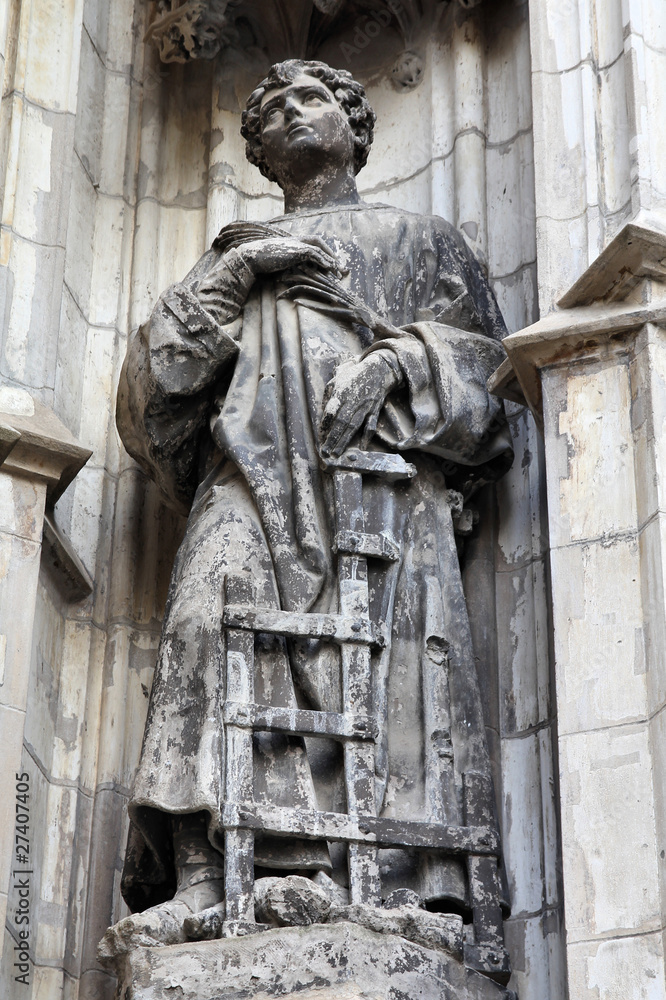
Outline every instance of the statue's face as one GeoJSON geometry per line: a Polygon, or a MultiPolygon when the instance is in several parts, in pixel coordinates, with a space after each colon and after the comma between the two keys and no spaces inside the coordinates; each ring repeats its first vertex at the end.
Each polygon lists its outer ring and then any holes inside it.
{"type": "Polygon", "coordinates": [[[285,87],[268,91],[261,100],[260,114],[262,147],[267,163],[278,178],[291,171],[297,159],[316,157],[327,163],[352,164],[354,156],[354,137],[345,112],[340,106],[331,90],[319,80],[305,73],[301,73],[285,87]]]}

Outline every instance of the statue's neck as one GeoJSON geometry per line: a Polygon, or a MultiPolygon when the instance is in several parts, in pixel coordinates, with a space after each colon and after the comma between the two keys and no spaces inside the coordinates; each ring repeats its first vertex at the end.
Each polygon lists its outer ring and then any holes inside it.
{"type": "Polygon", "coordinates": [[[346,171],[338,174],[328,174],[321,172],[305,181],[293,184],[285,184],[283,188],[285,200],[285,213],[321,209],[337,205],[358,204],[360,200],[355,178],[351,171],[346,171]]]}

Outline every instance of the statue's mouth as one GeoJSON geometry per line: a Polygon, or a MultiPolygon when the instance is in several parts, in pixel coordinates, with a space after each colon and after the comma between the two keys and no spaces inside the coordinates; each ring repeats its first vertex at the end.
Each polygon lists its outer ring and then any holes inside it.
{"type": "Polygon", "coordinates": [[[310,130],[310,126],[309,126],[303,122],[296,122],[287,127],[287,135],[291,135],[295,132],[302,129],[310,130]]]}

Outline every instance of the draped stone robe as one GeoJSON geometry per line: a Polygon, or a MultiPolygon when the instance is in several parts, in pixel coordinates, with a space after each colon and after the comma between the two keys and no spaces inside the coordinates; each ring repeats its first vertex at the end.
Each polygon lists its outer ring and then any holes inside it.
{"type": "MultiPolygon", "coordinates": [[[[452,489],[466,496],[508,469],[512,452],[501,404],[487,393],[486,380],[503,358],[504,323],[483,273],[461,237],[447,222],[382,206],[362,205],[291,214],[272,223],[283,233],[322,237],[348,272],[342,280],[319,281],[312,271],[251,279],[236,248],[262,233],[249,223],[227,226],[189,275],[160,298],[151,317],[130,342],[119,389],[118,425],[125,446],[176,507],[192,510],[173,571],[140,762],[129,808],[131,825],[123,882],[124,896],[134,910],[169,898],[175,889],[169,814],[205,812],[211,844],[223,851],[224,743],[221,716],[225,686],[224,638],[221,624],[226,574],[250,573],[259,605],[293,611],[336,612],[337,592],[332,481],[319,462],[318,433],[325,387],[339,363],[379,349],[402,379],[384,406],[370,448],[399,451],[418,468],[416,479],[391,485],[365,478],[366,532],[391,531],[402,549],[397,563],[368,560],[371,617],[388,624],[389,646],[373,656],[374,701],[380,733],[376,751],[377,809],[381,816],[462,824],[462,773],[470,769],[490,774],[480,697],[452,520],[452,489]],[[219,324],[196,299],[200,281],[222,257],[219,324]],[[345,297],[346,289],[403,333],[378,340],[345,297]],[[435,697],[448,656],[448,707],[435,697]],[[452,781],[442,783],[436,756],[452,760],[452,781]]],[[[345,811],[340,747],[329,741],[256,733],[254,741],[254,800],[271,804],[345,811]]],[[[327,643],[257,636],[254,700],[262,704],[342,711],[339,651],[327,643]]],[[[415,889],[434,907],[467,906],[466,875],[457,861],[405,850],[379,852],[384,893],[403,885],[415,889]]],[[[344,881],[344,856],[339,845],[258,836],[254,861],[269,870],[322,870],[344,881]]]]}

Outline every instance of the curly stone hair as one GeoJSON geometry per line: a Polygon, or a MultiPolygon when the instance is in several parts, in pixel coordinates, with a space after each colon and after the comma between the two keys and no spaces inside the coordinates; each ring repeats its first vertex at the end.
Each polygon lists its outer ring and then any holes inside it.
{"type": "Polygon", "coordinates": [[[272,66],[268,75],[250,95],[241,120],[241,134],[246,140],[246,155],[248,160],[259,168],[260,172],[271,181],[278,181],[265,160],[262,146],[260,120],[260,104],[267,90],[288,86],[302,71],[319,80],[331,91],[346,114],[354,136],[354,154],[355,174],[366,164],[372,139],[376,116],[365,95],[364,89],[347,70],[335,69],[320,61],[289,59],[272,66]]]}

